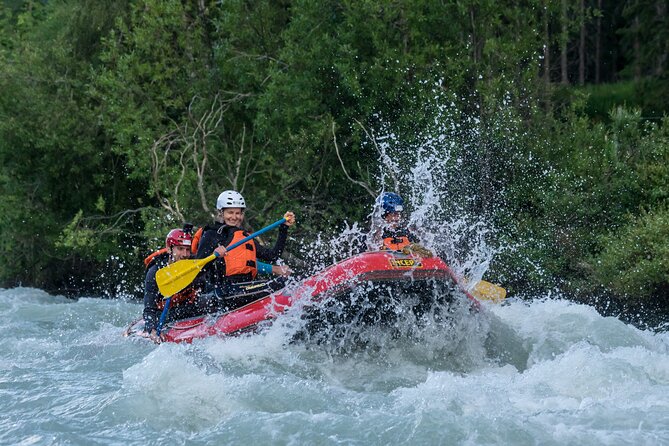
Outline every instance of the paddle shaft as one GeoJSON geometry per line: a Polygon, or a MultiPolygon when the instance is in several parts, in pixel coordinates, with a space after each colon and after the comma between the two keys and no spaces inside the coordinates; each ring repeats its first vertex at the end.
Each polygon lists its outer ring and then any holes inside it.
{"type": "MultiPolygon", "coordinates": [[[[275,228],[286,222],[286,218],[283,218],[270,225],[253,233],[239,241],[226,248],[227,253],[228,252],[240,246],[248,241],[253,239],[258,236],[275,228]]],[[[160,317],[159,322],[156,328],[157,335],[159,336],[168,313],[171,302],[171,296],[166,299],[165,305],[160,317]]],[[[217,252],[207,257],[203,263],[208,263],[218,257],[217,252]]]]}

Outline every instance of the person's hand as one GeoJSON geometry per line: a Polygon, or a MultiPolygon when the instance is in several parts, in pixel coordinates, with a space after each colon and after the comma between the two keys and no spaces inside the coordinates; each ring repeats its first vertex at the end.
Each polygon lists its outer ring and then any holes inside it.
{"type": "Polygon", "coordinates": [[[166,338],[163,332],[159,336],[154,328],[149,334],[149,339],[151,339],[154,343],[159,344],[162,342],[166,341],[166,338]]]}
{"type": "Polygon", "coordinates": [[[283,218],[287,220],[286,221],[284,224],[288,225],[286,226],[291,226],[295,224],[295,216],[293,212],[289,211],[284,214],[283,218]]]}
{"type": "Polygon", "coordinates": [[[292,274],[294,272],[286,265],[272,265],[272,272],[274,275],[281,276],[288,276],[292,274]]]}
{"type": "Polygon", "coordinates": [[[218,258],[219,257],[224,256],[227,252],[227,250],[225,246],[218,246],[214,251],[215,255],[216,253],[218,258]]]}

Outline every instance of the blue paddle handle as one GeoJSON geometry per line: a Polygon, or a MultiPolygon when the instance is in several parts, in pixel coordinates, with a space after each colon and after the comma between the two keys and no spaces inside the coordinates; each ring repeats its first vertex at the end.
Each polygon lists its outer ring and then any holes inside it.
{"type": "Polygon", "coordinates": [[[171,301],[171,297],[170,297],[166,300],[164,308],[161,314],[156,330],[157,335],[160,336],[161,330],[168,313],[171,301]]]}
{"type": "Polygon", "coordinates": [[[277,227],[286,222],[286,218],[283,218],[264,228],[253,233],[239,241],[226,248],[227,252],[260,235],[277,227]]]}

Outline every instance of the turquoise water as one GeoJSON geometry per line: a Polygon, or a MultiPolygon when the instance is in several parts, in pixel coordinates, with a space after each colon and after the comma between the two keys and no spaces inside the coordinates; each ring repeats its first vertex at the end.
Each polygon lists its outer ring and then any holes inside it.
{"type": "Polygon", "coordinates": [[[142,340],[121,337],[124,327],[142,311],[139,303],[89,298],[74,301],[28,288],[0,290],[0,444],[42,445],[55,444],[265,444],[288,445],[460,444],[465,445],[648,445],[669,444],[669,335],[639,330],[616,319],[603,317],[590,307],[561,300],[512,301],[502,306],[487,306],[483,315],[465,317],[440,331],[432,328],[414,339],[383,339],[372,348],[335,350],[331,346],[290,343],[296,322],[290,316],[261,334],[238,338],[202,340],[190,345],[154,345],[142,340]]]}

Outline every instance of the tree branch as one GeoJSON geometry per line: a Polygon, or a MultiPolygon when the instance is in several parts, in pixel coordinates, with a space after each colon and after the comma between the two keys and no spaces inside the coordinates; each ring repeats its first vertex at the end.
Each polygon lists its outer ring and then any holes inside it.
{"type": "Polygon", "coordinates": [[[349,174],[340,155],[339,148],[337,142],[336,134],[335,129],[335,124],[333,121],[332,128],[333,140],[337,156],[340,162],[343,171],[348,180],[366,190],[372,198],[375,198],[377,194],[375,192],[368,183],[362,182],[363,181],[354,180],[349,174]]]}

